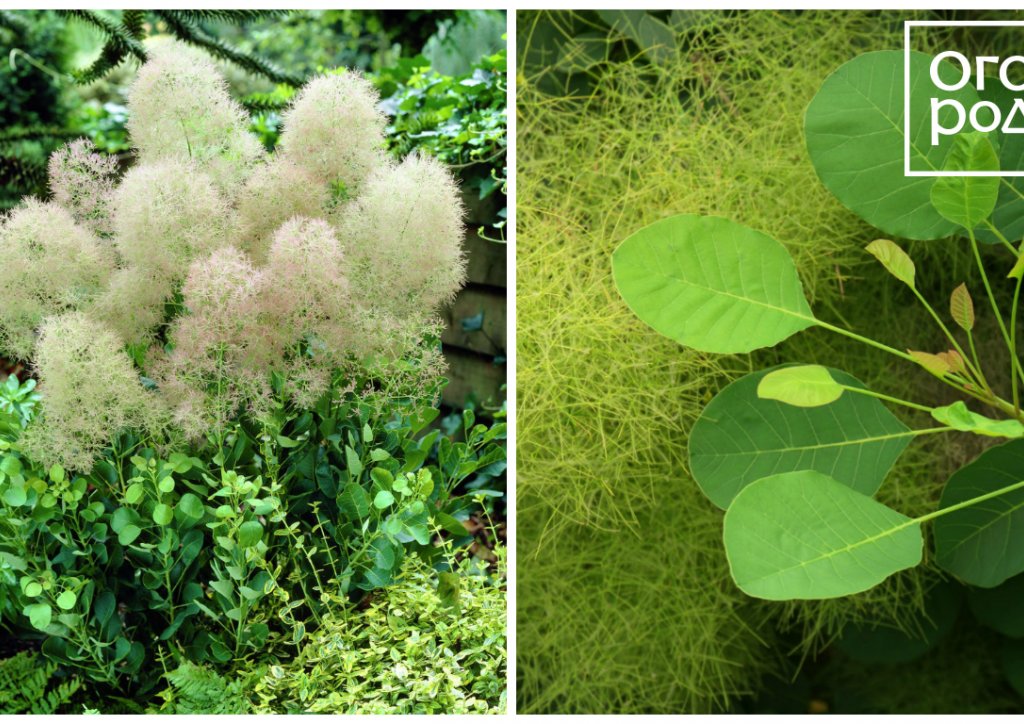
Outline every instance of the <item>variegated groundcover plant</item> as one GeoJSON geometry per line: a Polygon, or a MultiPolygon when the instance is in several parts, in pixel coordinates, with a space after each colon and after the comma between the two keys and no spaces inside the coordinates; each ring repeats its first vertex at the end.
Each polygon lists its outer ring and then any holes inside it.
{"type": "MultiPolygon", "coordinates": [[[[966,244],[978,268],[982,296],[1010,356],[1005,386],[977,352],[973,291],[961,283],[949,301],[949,313],[935,307],[915,285],[915,263],[899,244],[878,238],[865,248],[899,281],[908,287],[947,341],[944,350],[901,349],[818,318],[806,299],[795,267],[784,246],[765,234],[721,217],[684,214],[658,221],[627,238],[613,254],[613,271],[619,292],[636,315],[659,332],[691,348],[712,353],[743,353],[777,344],[796,333],[816,326],[878,348],[953,388],[961,399],[940,406],[871,391],[846,371],[801,363],[748,374],[724,388],[704,409],[689,438],[690,471],[710,500],[724,510],[724,544],[735,583],[750,596],[775,600],[832,598],[861,592],[922,561],[925,524],[931,525],[935,562],[959,581],[992,590],[1024,571],[1024,411],[1020,400],[1024,375],[1017,349],[1018,304],[1024,272],[1024,248],[1011,243],[1024,235],[1024,183],[1014,176],[904,176],[904,55],[896,50],[862,54],[833,72],[805,111],[807,151],[821,180],[844,205],[885,234],[897,238],[966,244]],[[935,511],[913,519],[873,499],[897,458],[916,435],[981,435],[1008,440],[985,451],[949,478],[935,511]],[[911,430],[887,408],[899,405],[930,414],[932,425],[911,430]],[[1004,262],[996,269],[982,260],[981,243],[1005,247],[1004,262]],[[997,284],[1012,288],[1012,305],[1005,309],[997,284]]],[[[991,171],[1017,167],[1024,150],[1021,135],[988,135],[972,130],[930,141],[929,90],[917,82],[909,87],[911,167],[947,171],[991,171]]],[[[968,84],[952,94],[966,108],[986,99],[1008,114],[1015,98],[996,82],[980,91],[968,84]]],[[[917,51],[909,55],[912,72],[927,76],[933,58],[917,51]]],[[[954,66],[942,62],[937,70],[951,87],[959,76],[954,66]]]]}

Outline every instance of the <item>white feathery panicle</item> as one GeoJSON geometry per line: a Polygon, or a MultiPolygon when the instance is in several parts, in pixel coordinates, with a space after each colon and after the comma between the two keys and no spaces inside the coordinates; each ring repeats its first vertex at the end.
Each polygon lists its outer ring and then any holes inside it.
{"type": "Polygon", "coordinates": [[[192,162],[208,174],[223,191],[235,189],[265,153],[258,139],[248,131],[248,119],[243,109],[230,97],[226,83],[209,57],[198,50],[177,42],[166,42],[151,48],[149,60],[141,67],[128,93],[129,120],[128,131],[142,163],[167,159],[192,162]]]}
{"type": "Polygon", "coordinates": [[[67,210],[54,203],[28,199],[0,222],[0,313],[0,352],[12,358],[25,360],[31,357],[36,338],[37,329],[45,317],[63,312],[85,308],[104,290],[114,267],[113,253],[86,228],[78,224],[67,210]]]}
{"type": "Polygon", "coordinates": [[[72,312],[48,318],[43,324],[35,354],[35,370],[39,379],[39,389],[44,401],[41,414],[24,433],[21,443],[29,457],[47,467],[57,463],[70,471],[88,471],[97,457],[119,431],[126,429],[158,430],[164,423],[165,411],[158,397],[145,391],[131,360],[123,350],[121,340],[112,331],[82,312],[72,312]]]}
{"type": "Polygon", "coordinates": [[[140,267],[120,268],[114,272],[106,289],[96,300],[91,310],[93,316],[119,335],[123,342],[130,344],[151,342],[157,328],[164,320],[166,300],[174,294],[174,282],[166,276],[140,267]]]}
{"type": "Polygon", "coordinates": [[[359,311],[353,307],[345,274],[345,260],[341,245],[333,228],[325,220],[294,218],[283,225],[274,236],[267,265],[267,283],[264,289],[261,302],[270,327],[282,335],[283,346],[287,348],[304,341],[308,342],[308,355],[319,364],[336,366],[342,363],[359,340],[354,327],[359,311]]]}
{"type": "Polygon", "coordinates": [[[316,217],[322,215],[329,200],[328,188],[301,166],[278,155],[254,171],[237,197],[238,221],[237,244],[257,263],[265,263],[273,236],[283,223],[294,217],[316,217]]]}
{"type": "Polygon", "coordinates": [[[358,300],[368,300],[402,319],[422,318],[436,311],[440,305],[451,300],[465,282],[465,258],[461,243],[464,231],[462,220],[463,210],[457,186],[450,172],[433,158],[412,153],[400,165],[379,167],[368,179],[360,195],[341,210],[337,221],[346,245],[351,267],[350,277],[358,300]]]}
{"type": "Polygon", "coordinates": [[[111,233],[109,205],[117,171],[117,162],[114,157],[95,153],[91,143],[84,139],[78,139],[64,146],[51,155],[48,166],[49,184],[55,203],[71,212],[76,221],[104,238],[111,233]]]}
{"type": "Polygon", "coordinates": [[[123,263],[172,280],[183,278],[193,260],[229,243],[234,219],[231,209],[208,176],[191,163],[168,159],[136,166],[128,172],[114,194],[114,241],[123,263]]]}
{"type": "Polygon", "coordinates": [[[193,263],[182,289],[183,303],[187,311],[175,319],[168,333],[173,350],[154,363],[154,376],[162,393],[174,410],[174,421],[190,438],[197,439],[213,429],[223,431],[242,409],[259,405],[269,395],[268,384],[271,365],[281,358],[272,336],[266,334],[260,315],[260,291],[264,287],[265,277],[242,252],[226,246],[193,263]]]}
{"type": "Polygon", "coordinates": [[[347,71],[340,74],[319,76],[309,81],[299,92],[283,118],[284,129],[280,137],[277,153],[286,159],[306,169],[324,185],[342,189],[352,196],[373,169],[384,162],[385,117],[378,108],[379,95],[372,83],[357,72],[347,71]]]}

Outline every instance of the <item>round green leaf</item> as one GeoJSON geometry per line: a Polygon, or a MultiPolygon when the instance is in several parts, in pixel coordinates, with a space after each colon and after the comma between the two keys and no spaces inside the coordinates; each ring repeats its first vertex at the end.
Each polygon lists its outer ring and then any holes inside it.
{"type": "Polygon", "coordinates": [[[72,591],[66,590],[57,597],[56,602],[59,607],[64,610],[69,610],[73,609],[77,601],[77,595],[72,591]]]}
{"type": "Polygon", "coordinates": [[[1024,638],[1024,608],[1021,604],[1024,599],[1024,573],[1011,578],[995,588],[970,588],[968,594],[969,607],[977,620],[984,625],[1006,636],[1013,638],[1024,638]]]}
{"type": "Polygon", "coordinates": [[[36,603],[28,605],[24,608],[23,613],[28,617],[30,622],[33,627],[39,630],[45,630],[50,624],[52,620],[52,609],[47,603],[36,603]]]}
{"type": "Polygon", "coordinates": [[[198,520],[204,515],[204,506],[198,497],[191,493],[186,493],[181,497],[177,507],[189,518],[198,520]]]}
{"type": "MultiPolygon", "coordinates": [[[[944,515],[935,520],[934,533],[936,553],[935,559],[939,566],[969,584],[982,587],[995,587],[1011,577],[1024,572],[1024,489],[1018,489],[986,501],[984,505],[974,505],[944,515]]],[[[943,491],[940,510],[1024,480],[1024,440],[1019,439],[990,448],[951,476],[943,491]]]]}
{"type": "Polygon", "coordinates": [[[137,526],[133,524],[126,524],[120,531],[118,535],[118,540],[121,545],[129,545],[137,539],[141,533],[141,529],[137,526]]]}
{"type": "Polygon", "coordinates": [[[110,528],[116,533],[120,533],[124,527],[130,524],[136,524],[139,520],[139,516],[137,512],[131,508],[121,507],[115,510],[111,518],[110,528]]]}
{"type": "Polygon", "coordinates": [[[32,598],[39,596],[43,591],[41,584],[35,581],[30,581],[24,585],[24,593],[27,597],[32,598]]]}
{"type": "MultiPolygon", "coordinates": [[[[831,476],[840,482],[866,495],[874,495],[914,434],[878,400],[863,394],[848,393],[826,407],[801,408],[758,397],[757,390],[761,380],[772,371],[764,370],[743,377],[724,388],[705,408],[692,429],[689,444],[689,468],[704,493],[717,506],[725,509],[739,491],[757,479],[780,472],[814,470],[831,476]]],[[[863,384],[843,371],[827,368],[831,377],[843,386],[863,388],[863,384]]]]}
{"type": "Polygon", "coordinates": [[[800,365],[773,370],[760,379],[757,389],[758,396],[762,399],[768,399],[799,407],[818,407],[832,403],[842,396],[844,388],[834,380],[826,368],[818,365],[800,365]]]}
{"type": "MultiPolygon", "coordinates": [[[[995,207],[1000,187],[1000,177],[954,176],[944,176],[936,179],[932,187],[930,196],[932,204],[943,217],[964,228],[972,230],[991,215],[995,207]]],[[[942,169],[948,171],[999,171],[999,162],[992,144],[984,135],[977,132],[964,133],[956,135],[953,147],[942,169]]]]}
{"type": "Polygon", "coordinates": [[[158,488],[161,492],[166,493],[170,493],[174,490],[175,484],[174,480],[172,476],[168,476],[160,481],[158,484],[158,488]]]}
{"type": "Polygon", "coordinates": [[[390,491],[380,490],[376,495],[373,501],[374,506],[378,509],[381,510],[385,509],[392,505],[395,501],[394,495],[390,491]]]}
{"type": "Polygon", "coordinates": [[[683,214],[664,219],[637,231],[623,242],[613,254],[612,264],[616,287],[633,312],[655,330],[684,345],[707,352],[738,353],[771,346],[817,323],[806,301],[793,261],[784,247],[769,236],[724,218],[683,214]]]}
{"type": "Polygon", "coordinates": [[[921,563],[923,540],[919,523],[818,472],[804,470],[766,477],[748,486],[736,496],[725,515],[723,537],[732,575],[740,589],[752,596],[773,600],[834,598],[868,590],[896,572],[921,563]]]}
{"type": "Polygon", "coordinates": [[[238,543],[240,547],[245,548],[255,545],[262,539],[263,531],[263,527],[258,521],[250,520],[241,524],[238,531],[238,543]]]}
{"type": "MultiPolygon", "coordinates": [[[[941,216],[931,204],[930,193],[935,177],[905,177],[904,92],[904,55],[902,51],[881,51],[862,54],[840,67],[827,78],[806,111],[805,132],[809,156],[824,185],[847,207],[869,223],[891,235],[914,239],[934,239],[951,235],[958,226],[941,216]]],[[[928,74],[932,56],[915,51],[910,53],[911,86],[910,91],[910,154],[912,170],[940,170],[953,144],[953,136],[939,136],[939,145],[931,146],[931,97],[956,99],[969,108],[979,100],[976,91],[969,85],[959,91],[947,92],[936,90],[928,74]]],[[[949,84],[958,79],[959,73],[950,63],[941,63],[939,73],[949,84]]],[[[939,117],[945,127],[952,127],[953,108],[942,108],[939,117]]]]}
{"type": "Polygon", "coordinates": [[[143,498],[145,489],[143,483],[134,483],[129,486],[125,492],[125,501],[129,504],[133,505],[139,502],[143,498]]]}
{"type": "Polygon", "coordinates": [[[26,502],[27,498],[26,490],[22,487],[12,485],[5,490],[3,494],[3,498],[6,503],[13,507],[21,506],[26,502]]]}
{"type": "Polygon", "coordinates": [[[158,504],[153,511],[153,518],[154,522],[161,526],[168,525],[173,519],[173,511],[167,504],[158,504]]]}

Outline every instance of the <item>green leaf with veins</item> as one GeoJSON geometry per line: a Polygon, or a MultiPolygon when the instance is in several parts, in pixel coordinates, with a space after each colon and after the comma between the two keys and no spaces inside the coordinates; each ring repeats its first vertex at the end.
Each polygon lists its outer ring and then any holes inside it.
{"type": "Polygon", "coordinates": [[[794,263],[785,248],[771,237],[729,220],[717,217],[682,214],[658,221],[632,234],[614,251],[612,265],[616,286],[629,307],[648,325],[679,343],[705,352],[740,353],[777,344],[791,335],[818,323],[808,305],[794,263]]]}
{"type": "Polygon", "coordinates": [[[950,299],[950,313],[956,324],[966,331],[970,331],[974,328],[975,316],[973,301],[965,284],[961,283],[952,293],[950,299]]]}
{"type": "MultiPolygon", "coordinates": [[[[742,377],[721,390],[702,412],[692,430],[689,442],[689,468],[702,491],[720,508],[726,508],[737,493],[755,480],[772,474],[800,470],[817,470],[864,494],[871,495],[877,491],[894,463],[915,434],[886,408],[878,399],[859,393],[845,394],[830,405],[814,408],[801,408],[758,397],[760,382],[773,370],[763,370],[742,377]]],[[[832,379],[845,387],[864,388],[863,384],[853,377],[838,370],[826,368],[832,379]]]]}
{"type": "MultiPolygon", "coordinates": [[[[983,506],[974,506],[946,515],[936,521],[934,532],[937,565],[967,583],[983,587],[995,587],[1011,577],[1024,572],[1024,490],[1019,489],[995,498],[983,506]]],[[[1024,480],[1024,440],[1015,440],[990,448],[951,476],[943,491],[940,506],[944,508],[1024,480]]]]}
{"type": "Polygon", "coordinates": [[[723,535],[731,572],[738,586],[748,595],[773,600],[834,598],[868,590],[896,572],[921,563],[923,540],[920,523],[887,507],[818,472],[804,470],[764,478],[746,487],[734,500],[725,515],[723,535]]]}
{"type": "Polygon", "coordinates": [[[935,408],[931,412],[932,417],[939,422],[960,431],[969,432],[980,435],[993,437],[1016,438],[1024,437],[1024,424],[1015,419],[996,420],[970,411],[963,401],[957,401],[949,405],[935,408]]]}
{"type": "MultiPolygon", "coordinates": [[[[931,190],[931,201],[936,210],[946,219],[971,231],[992,215],[999,193],[1000,178],[996,176],[943,176],[936,179],[931,190]]],[[[954,145],[943,167],[943,171],[999,171],[999,162],[995,150],[984,134],[974,132],[958,133],[954,140],[954,145]]]]}
{"type": "Polygon", "coordinates": [[[889,273],[912,288],[915,286],[915,264],[905,251],[891,240],[885,239],[878,239],[867,245],[866,250],[876,258],[889,273]]]}
{"type": "MultiPolygon", "coordinates": [[[[805,112],[805,134],[809,156],[824,185],[848,208],[889,235],[918,240],[935,239],[951,235],[958,227],[933,208],[930,195],[934,177],[905,177],[904,90],[904,53],[897,50],[864,53],[844,64],[827,78],[805,112]]],[[[928,76],[932,57],[916,51],[910,53],[911,86],[910,91],[910,164],[912,170],[941,169],[953,143],[952,136],[940,136],[938,145],[931,146],[931,97],[954,98],[970,109],[978,100],[977,92],[969,85],[957,92],[938,92],[928,76]]],[[[947,83],[957,82],[959,71],[949,63],[941,63],[939,73],[947,83]]],[[[939,117],[945,127],[951,127],[951,108],[942,108],[939,117]]]]}
{"type": "MultiPolygon", "coordinates": [[[[998,179],[999,183],[998,198],[989,222],[1011,243],[1024,237],[1024,177],[1003,177],[998,179]]],[[[999,168],[1007,170],[1024,170],[1024,133],[999,133],[996,142],[999,168]]],[[[977,91],[981,99],[995,103],[1000,109],[1002,117],[1006,120],[1013,109],[1017,94],[1006,88],[997,78],[987,79],[984,89],[977,91]]],[[[999,243],[1000,238],[984,223],[975,231],[978,241],[989,243],[999,243]]],[[[1014,127],[1021,127],[1022,119],[1019,114],[1014,112],[1014,127]]]]}

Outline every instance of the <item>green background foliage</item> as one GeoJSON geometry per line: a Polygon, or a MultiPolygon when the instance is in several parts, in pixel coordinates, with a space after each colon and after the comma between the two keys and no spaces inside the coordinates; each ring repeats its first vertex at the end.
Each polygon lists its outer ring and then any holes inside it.
{"type": "MultiPolygon", "coordinates": [[[[831,600],[769,603],[750,601],[732,583],[720,543],[721,513],[703,497],[689,472],[686,443],[699,411],[731,379],[782,360],[838,366],[875,390],[913,399],[943,394],[927,376],[896,376],[896,366],[886,356],[811,328],[771,351],[721,358],[686,349],[646,328],[617,296],[610,270],[615,246],[645,225],[682,212],[724,216],[781,240],[793,257],[808,300],[820,319],[865,331],[884,318],[888,330],[913,330],[916,349],[939,348],[941,336],[922,331],[911,288],[895,284],[862,247],[878,233],[836,200],[818,178],[804,142],[804,111],[828,75],[861,52],[900,49],[905,18],[948,19],[949,13],[763,12],[628,12],[612,18],[603,13],[520,13],[519,31],[518,428],[519,549],[518,628],[520,712],[620,712],[1009,711],[1021,707],[995,653],[999,648],[963,608],[954,631],[909,664],[861,664],[832,644],[849,625],[886,626],[921,639],[920,613],[943,576],[931,560],[860,594],[831,600]]],[[[938,441],[925,436],[910,443],[881,492],[881,501],[912,518],[933,511],[948,474],[983,450],[984,440],[938,441]]],[[[972,260],[953,244],[905,244],[917,263],[915,285],[932,299],[945,299],[960,282],[979,285],[972,260]]],[[[994,320],[979,316],[974,337],[1002,364],[994,320]]],[[[1013,39],[995,31],[970,37],[963,46],[995,50],[1012,47],[1013,39]]],[[[921,51],[947,43],[953,30],[921,39],[921,51]]],[[[901,416],[913,428],[934,426],[927,414],[901,416]]]]}

